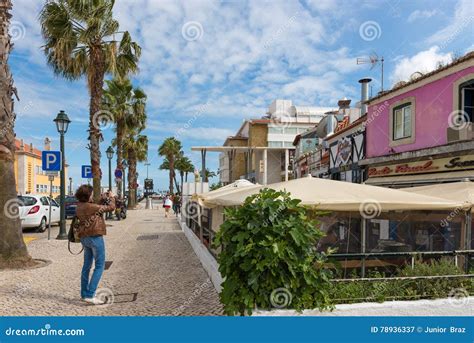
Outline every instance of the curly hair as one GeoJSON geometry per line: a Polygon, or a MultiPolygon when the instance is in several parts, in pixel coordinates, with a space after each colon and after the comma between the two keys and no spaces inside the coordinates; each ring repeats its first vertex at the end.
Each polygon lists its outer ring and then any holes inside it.
{"type": "Polygon", "coordinates": [[[93,192],[93,187],[90,185],[81,185],[77,190],[75,194],[76,199],[80,202],[88,202],[93,192]]]}

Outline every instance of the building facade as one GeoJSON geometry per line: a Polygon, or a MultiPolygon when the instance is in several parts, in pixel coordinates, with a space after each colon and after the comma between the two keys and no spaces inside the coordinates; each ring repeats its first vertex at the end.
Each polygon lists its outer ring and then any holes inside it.
{"type": "Polygon", "coordinates": [[[227,149],[220,154],[220,181],[225,185],[239,179],[246,179],[252,182],[263,184],[279,182],[292,177],[292,161],[295,153],[293,143],[296,136],[314,127],[324,115],[326,108],[294,106],[291,100],[276,100],[271,103],[265,116],[260,119],[246,120],[234,136],[228,138],[223,147],[235,147],[235,149],[227,149]]]}
{"type": "Polygon", "coordinates": [[[457,181],[465,179],[474,179],[474,136],[473,132],[474,86],[474,53],[470,53],[441,68],[417,78],[407,83],[398,84],[392,89],[368,100],[368,115],[366,121],[366,159],[359,163],[368,167],[368,184],[400,188],[431,183],[457,181]]]}
{"type": "MultiPolygon", "coordinates": [[[[42,169],[42,159],[41,155],[42,151],[33,146],[33,144],[25,144],[22,139],[15,139],[15,159],[14,164],[16,184],[17,194],[39,194],[50,195],[50,182],[47,175],[42,169]]],[[[55,177],[53,182],[52,189],[53,198],[60,194],[60,177],[55,177]]],[[[46,137],[45,142],[44,150],[50,150],[50,141],[46,137]]],[[[67,165],[66,167],[66,180],[67,178],[67,165]]]]}

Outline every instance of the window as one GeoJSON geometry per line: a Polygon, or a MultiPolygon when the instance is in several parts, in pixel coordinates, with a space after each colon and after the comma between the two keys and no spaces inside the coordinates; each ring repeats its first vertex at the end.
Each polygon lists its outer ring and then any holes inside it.
{"type": "Polygon", "coordinates": [[[416,127],[416,104],[415,97],[407,97],[391,104],[389,112],[389,146],[391,147],[414,143],[416,135],[415,131],[416,127]]]}
{"type": "Polygon", "coordinates": [[[268,143],[268,147],[282,147],[283,145],[284,144],[280,141],[276,141],[276,142],[269,141],[268,143]]]}
{"type": "Polygon", "coordinates": [[[49,204],[48,198],[46,197],[41,197],[40,202],[41,200],[42,205],[48,206],[49,204]]]}
{"type": "Polygon", "coordinates": [[[278,134],[282,134],[283,132],[283,128],[281,127],[269,127],[268,129],[268,133],[278,134]]]}
{"type": "Polygon", "coordinates": [[[460,110],[464,112],[468,115],[470,121],[473,122],[474,116],[474,79],[473,79],[461,84],[459,88],[460,104],[460,110]]]}
{"type": "Polygon", "coordinates": [[[403,138],[407,138],[411,136],[411,130],[412,122],[411,124],[412,116],[411,105],[412,104],[408,103],[395,108],[394,107],[393,114],[393,140],[401,139],[403,138]]]}
{"type": "Polygon", "coordinates": [[[40,191],[40,185],[37,184],[36,187],[36,193],[39,193],[40,191]]]}
{"type": "Polygon", "coordinates": [[[285,130],[286,135],[287,134],[295,134],[296,136],[297,132],[297,128],[291,127],[287,128],[285,130]]]}

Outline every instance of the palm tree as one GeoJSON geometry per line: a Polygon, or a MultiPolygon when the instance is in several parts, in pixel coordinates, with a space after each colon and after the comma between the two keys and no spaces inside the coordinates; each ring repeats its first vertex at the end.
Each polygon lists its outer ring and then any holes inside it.
{"type": "MultiPolygon", "coordinates": [[[[163,162],[162,163],[159,168],[161,170],[170,170],[169,166],[169,162],[167,158],[164,158],[163,162]]],[[[180,192],[180,188],[177,182],[176,175],[174,175],[173,178],[175,186],[176,186],[177,192],[180,192]]],[[[177,167],[177,160],[175,163],[175,170],[177,167]]]]}
{"type": "Polygon", "coordinates": [[[0,269],[14,267],[21,267],[34,263],[27,251],[26,246],[23,240],[21,223],[18,215],[19,211],[16,192],[16,184],[14,172],[14,144],[15,140],[14,125],[15,118],[12,95],[16,93],[13,83],[13,79],[9,69],[8,62],[10,51],[12,47],[8,31],[10,23],[12,4],[10,0],[0,2],[0,114],[0,190],[0,269]]]}
{"type": "Polygon", "coordinates": [[[101,112],[101,103],[105,73],[124,76],[139,69],[137,65],[141,50],[137,43],[133,42],[128,32],[119,33],[119,23],[113,18],[112,11],[115,0],[51,0],[46,2],[40,14],[40,18],[42,33],[45,43],[43,47],[48,63],[55,73],[71,80],[76,80],[86,75],[90,95],[89,114],[89,128],[90,152],[95,200],[99,200],[100,192],[100,142],[102,137],[99,125],[99,121],[113,120],[101,112]],[[119,43],[114,36],[121,36],[119,43]]]}
{"type": "Polygon", "coordinates": [[[125,137],[123,144],[124,144],[124,155],[127,159],[129,167],[128,180],[129,189],[129,193],[128,208],[132,209],[136,206],[137,202],[136,190],[137,188],[137,163],[146,161],[148,153],[148,137],[145,135],[141,135],[136,129],[131,129],[125,137]]]}
{"type": "Polygon", "coordinates": [[[191,161],[187,156],[181,155],[176,161],[175,166],[178,171],[179,171],[181,180],[181,193],[184,181],[184,176],[186,173],[186,183],[187,181],[187,174],[194,171],[194,167],[191,161]]]}
{"type": "MultiPolygon", "coordinates": [[[[143,90],[137,87],[135,89],[129,79],[125,78],[114,78],[116,79],[106,81],[107,86],[104,90],[103,97],[103,108],[113,114],[113,118],[116,125],[116,138],[115,142],[117,154],[117,169],[123,170],[122,162],[123,160],[123,142],[125,133],[127,128],[127,124],[136,120],[135,116],[143,117],[145,110],[145,106],[147,97],[143,90]]],[[[119,196],[120,196],[122,187],[122,182],[118,180],[117,187],[119,196]]]]}
{"type": "MultiPolygon", "coordinates": [[[[213,171],[211,171],[207,168],[206,167],[205,174],[204,176],[200,175],[203,177],[203,182],[208,182],[209,179],[216,176],[216,173],[213,171]]],[[[202,175],[202,170],[201,173],[202,175]]]]}
{"type": "Polygon", "coordinates": [[[170,137],[165,139],[165,140],[159,148],[158,151],[159,155],[166,158],[169,164],[169,192],[173,194],[173,183],[175,175],[175,162],[177,158],[181,155],[182,146],[180,141],[173,137],[170,137]]]}

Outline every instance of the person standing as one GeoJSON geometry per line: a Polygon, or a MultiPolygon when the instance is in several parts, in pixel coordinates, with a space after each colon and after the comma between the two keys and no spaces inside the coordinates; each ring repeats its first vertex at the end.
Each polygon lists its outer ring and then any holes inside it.
{"type": "Polygon", "coordinates": [[[84,261],[81,276],[81,299],[86,302],[96,305],[101,305],[105,303],[100,299],[96,298],[95,294],[103,272],[105,264],[105,246],[103,236],[106,235],[106,226],[103,215],[104,213],[113,212],[115,209],[115,199],[112,192],[108,192],[102,197],[102,201],[107,205],[101,205],[93,203],[93,187],[90,185],[83,185],[78,188],[75,195],[79,202],[76,211],[76,217],[78,221],[78,233],[84,249],[84,261]],[[95,265],[92,277],[89,278],[93,260],[95,265]]]}

